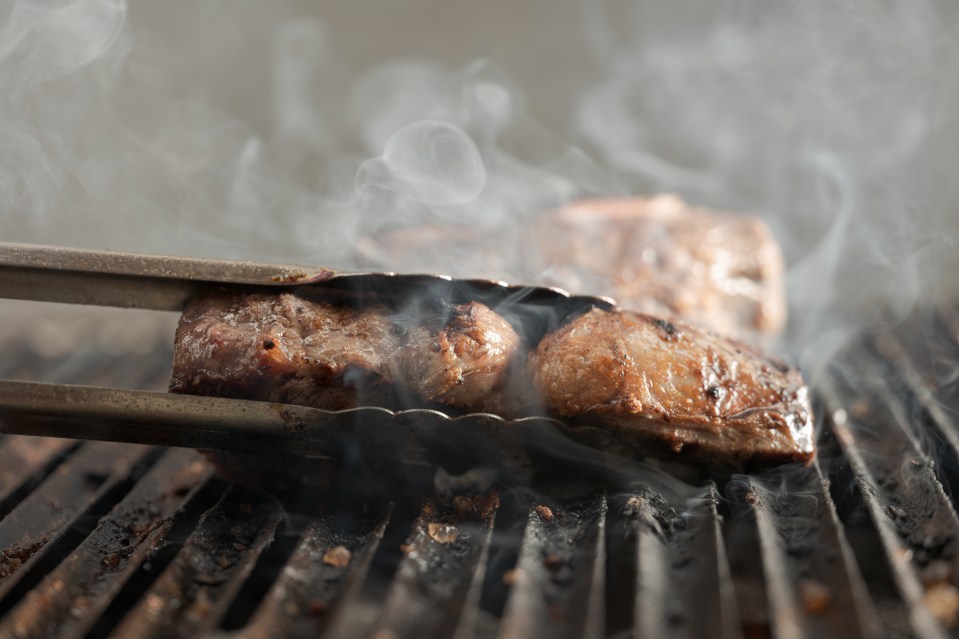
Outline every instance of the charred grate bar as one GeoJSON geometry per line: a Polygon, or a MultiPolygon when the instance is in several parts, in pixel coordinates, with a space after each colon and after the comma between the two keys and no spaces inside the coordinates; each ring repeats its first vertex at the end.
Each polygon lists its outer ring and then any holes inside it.
{"type": "MultiPolygon", "coordinates": [[[[462,467],[444,478],[421,460],[407,467],[372,466],[357,460],[293,496],[280,496],[232,485],[216,477],[209,462],[191,450],[108,442],[79,442],[8,435],[0,438],[0,638],[196,636],[223,637],[662,637],[947,637],[959,634],[959,518],[953,496],[959,483],[959,450],[955,418],[959,397],[955,374],[945,363],[959,361],[959,333],[954,316],[942,312],[913,319],[929,339],[917,340],[913,324],[851,344],[817,387],[822,418],[818,464],[674,489],[658,475],[640,482],[570,480],[570,469],[535,479],[464,480],[477,472],[462,467]]],[[[146,386],[162,387],[164,367],[147,361],[139,372],[91,353],[89,369],[77,364],[57,369],[56,381],[77,382],[86,371],[108,384],[138,374],[146,386]]]]}
{"type": "Polygon", "coordinates": [[[603,597],[603,573],[598,567],[604,563],[605,527],[607,504],[605,495],[601,494],[555,507],[536,505],[530,510],[517,565],[508,581],[512,588],[502,623],[502,634],[512,637],[561,637],[604,636],[605,622],[600,608],[603,597]]]}
{"type": "Polygon", "coordinates": [[[162,544],[172,524],[172,517],[210,475],[210,469],[194,452],[182,450],[172,450],[165,454],[124,499],[119,502],[88,537],[9,613],[3,622],[20,634],[40,635],[83,636],[130,577],[162,544]]]}
{"type": "Polygon", "coordinates": [[[342,518],[319,512],[305,530],[293,554],[268,593],[248,627],[250,637],[314,637],[322,635],[334,620],[342,617],[340,604],[345,601],[354,601],[365,578],[392,512],[392,505],[380,513],[362,514],[358,522],[344,522],[342,518]]]}
{"type": "MultiPolygon", "coordinates": [[[[634,635],[642,637],[698,637],[711,635],[726,638],[739,636],[740,622],[724,548],[720,520],[717,510],[719,498],[714,485],[709,485],[707,492],[684,513],[678,513],[663,497],[651,490],[640,490],[629,496],[617,500],[619,519],[614,521],[610,529],[622,531],[621,538],[634,547],[634,561],[626,575],[633,577],[635,592],[631,618],[622,628],[634,627],[634,635]]],[[[617,555],[629,555],[628,551],[618,550],[617,555]]],[[[611,543],[611,552],[617,548],[611,543]]]]}
{"type": "Polygon", "coordinates": [[[120,637],[191,637],[207,633],[217,627],[233,598],[253,569],[258,557],[272,540],[283,513],[280,504],[259,492],[237,487],[228,489],[219,502],[201,517],[196,529],[171,563],[111,636],[120,637]]]}

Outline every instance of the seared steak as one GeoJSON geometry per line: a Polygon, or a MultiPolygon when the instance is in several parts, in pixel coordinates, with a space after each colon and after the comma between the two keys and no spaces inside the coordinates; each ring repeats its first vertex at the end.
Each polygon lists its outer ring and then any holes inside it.
{"type": "Polygon", "coordinates": [[[519,337],[507,321],[479,302],[453,306],[426,313],[395,313],[380,305],[360,309],[304,299],[290,294],[210,294],[197,297],[188,304],[177,328],[171,392],[241,398],[303,405],[334,410],[364,405],[389,406],[435,402],[472,412],[487,410],[489,401],[520,345],[519,337]]]}
{"type": "Polygon", "coordinates": [[[605,427],[654,451],[661,451],[693,461],[767,466],[784,462],[809,460],[813,453],[813,420],[807,389],[798,370],[766,356],[750,346],[690,325],[668,321],[635,312],[593,310],[546,336],[529,360],[534,384],[547,411],[579,423],[605,427]]]}
{"type": "Polygon", "coordinates": [[[360,404],[389,405],[393,403],[392,386],[388,377],[388,357],[399,345],[399,338],[388,318],[388,312],[383,308],[356,309],[308,301],[289,294],[272,295],[250,294],[210,294],[194,298],[185,309],[177,329],[173,373],[170,388],[171,392],[252,399],[335,409],[349,408],[360,404]]]}
{"type": "Polygon", "coordinates": [[[357,309],[285,294],[218,294],[200,295],[187,306],[177,331],[172,391],[341,409],[364,405],[398,408],[441,404],[466,412],[491,412],[507,418],[522,415],[554,415],[570,423],[594,427],[616,447],[704,464],[756,467],[810,459],[813,453],[813,424],[807,389],[798,371],[741,342],[690,325],[629,311],[595,309],[546,334],[530,357],[522,357],[522,339],[504,318],[478,302],[455,305],[436,303],[397,311],[375,305],[357,309]]]}

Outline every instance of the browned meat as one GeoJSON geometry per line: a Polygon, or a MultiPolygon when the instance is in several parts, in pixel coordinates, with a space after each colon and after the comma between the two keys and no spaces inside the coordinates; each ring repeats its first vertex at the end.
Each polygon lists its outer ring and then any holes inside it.
{"type": "Polygon", "coordinates": [[[178,328],[171,391],[342,409],[362,405],[398,407],[439,403],[469,412],[490,412],[505,416],[549,413],[573,422],[600,428],[603,435],[647,454],[668,453],[688,461],[755,466],[810,459],[813,452],[811,413],[805,385],[797,371],[740,342],[695,327],[634,312],[593,310],[545,336],[525,366],[520,337],[504,318],[477,302],[426,310],[414,306],[396,313],[380,305],[359,309],[299,298],[289,294],[219,294],[202,295],[189,303],[178,328]]]}
{"type": "Polygon", "coordinates": [[[537,228],[543,263],[551,266],[546,273],[546,283],[580,291],[613,296],[625,308],[662,316],[675,316],[722,333],[750,337],[755,333],[775,333],[782,329],[786,315],[783,282],[783,260],[778,245],[766,225],[755,216],[724,214],[689,206],[674,196],[585,200],[539,218],[537,228]]]}
{"type": "Polygon", "coordinates": [[[470,411],[486,410],[492,389],[499,383],[520,345],[519,336],[504,319],[480,303],[470,303],[423,315],[395,314],[380,306],[358,309],[303,299],[289,294],[211,294],[193,299],[185,310],[177,330],[173,374],[170,387],[171,392],[243,398],[297,404],[329,409],[343,409],[360,405],[397,406],[397,389],[407,390],[415,404],[433,401],[470,411]]]}
{"type": "Polygon", "coordinates": [[[560,287],[581,294],[608,295],[618,300],[623,308],[665,316],[676,316],[710,329],[751,339],[761,334],[775,334],[782,328],[786,315],[781,251],[767,226],[755,216],[720,213],[687,205],[673,195],[646,198],[598,199],[581,201],[561,209],[540,214],[522,231],[511,229],[506,232],[455,226],[432,226],[401,230],[360,238],[359,257],[368,267],[416,272],[442,272],[459,277],[479,277],[560,287]]]}
{"type": "Polygon", "coordinates": [[[409,333],[409,337],[392,358],[394,376],[398,383],[422,399],[459,407],[471,407],[474,411],[499,412],[497,396],[503,389],[499,388],[512,361],[520,347],[520,338],[508,322],[483,304],[473,302],[457,307],[449,317],[435,317],[423,322],[409,333]]]}
{"type": "Polygon", "coordinates": [[[546,336],[530,359],[533,380],[547,411],[579,422],[608,428],[655,451],[666,451],[695,462],[766,465],[809,460],[813,453],[813,422],[807,391],[799,372],[744,344],[686,324],[674,323],[634,312],[593,310],[546,336]]]}
{"type": "Polygon", "coordinates": [[[308,301],[288,294],[275,295],[213,294],[194,298],[186,307],[177,330],[173,372],[170,388],[172,392],[253,399],[335,409],[348,408],[359,404],[392,405],[392,390],[388,376],[388,357],[399,345],[399,339],[385,309],[375,308],[361,310],[308,301]]]}

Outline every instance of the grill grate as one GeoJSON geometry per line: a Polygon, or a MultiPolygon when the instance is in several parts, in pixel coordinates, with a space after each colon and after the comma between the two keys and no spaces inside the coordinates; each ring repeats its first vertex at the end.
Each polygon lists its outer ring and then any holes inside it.
{"type": "MultiPolygon", "coordinates": [[[[925,313],[886,334],[869,336],[842,354],[817,388],[823,425],[817,465],[733,478],[722,487],[708,482],[693,494],[658,481],[597,485],[549,476],[531,485],[494,483],[482,472],[451,477],[420,463],[404,468],[394,483],[390,469],[353,465],[292,497],[226,483],[195,451],[99,442],[89,443],[10,436],[0,438],[0,637],[405,637],[805,637],[948,637],[959,633],[959,525],[953,496],[959,484],[959,439],[954,418],[959,398],[953,364],[959,360],[959,325],[951,315],[925,313]]],[[[121,367],[94,349],[54,368],[54,376],[68,382],[87,372],[106,385],[120,377],[160,387],[164,368],[151,359],[140,368],[121,367]]],[[[29,354],[19,364],[3,363],[7,369],[28,370],[29,354]]]]}

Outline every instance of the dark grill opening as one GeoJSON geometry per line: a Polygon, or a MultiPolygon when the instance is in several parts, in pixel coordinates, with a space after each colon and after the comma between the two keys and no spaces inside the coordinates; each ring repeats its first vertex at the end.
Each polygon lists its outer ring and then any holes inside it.
{"type": "MultiPolygon", "coordinates": [[[[0,439],[0,637],[314,637],[826,637],[945,637],[959,633],[959,524],[954,497],[959,484],[958,384],[959,316],[929,309],[888,331],[863,336],[838,355],[827,376],[814,381],[821,426],[817,463],[687,486],[653,477],[619,481],[620,474],[580,479],[569,465],[534,476],[531,483],[481,467],[436,468],[423,463],[370,466],[360,453],[293,496],[240,486],[218,477],[205,457],[193,450],[9,436],[0,439]]],[[[154,354],[134,359],[104,352],[93,343],[70,358],[39,355],[21,344],[0,364],[6,377],[162,389],[168,373],[168,336],[159,331],[154,354]]]]}

